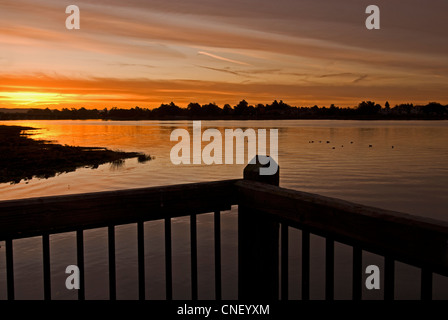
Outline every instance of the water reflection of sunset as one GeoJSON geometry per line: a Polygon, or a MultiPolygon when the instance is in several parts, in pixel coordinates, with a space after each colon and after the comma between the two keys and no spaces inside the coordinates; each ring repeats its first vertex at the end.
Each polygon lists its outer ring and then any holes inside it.
{"type": "MultiPolygon", "coordinates": [[[[284,186],[335,197],[365,204],[418,214],[422,212],[437,218],[446,219],[446,167],[448,131],[446,121],[347,121],[315,120],[255,121],[202,121],[202,129],[215,128],[221,131],[223,137],[227,128],[279,129],[279,159],[281,182],[284,186]],[[431,203],[431,211],[427,212],[428,203],[431,203]]],[[[177,141],[170,141],[171,131],[181,128],[192,133],[192,121],[133,121],[63,120],[10,121],[2,123],[40,128],[34,138],[54,141],[58,143],[79,146],[97,146],[111,149],[150,154],[156,158],[142,165],[131,159],[123,168],[112,172],[107,165],[97,170],[85,169],[46,180],[34,179],[28,183],[15,186],[5,185],[0,189],[3,199],[57,194],[90,192],[106,190],[236,178],[241,178],[244,165],[209,165],[173,165],[170,159],[170,151],[177,141]]],[[[204,140],[201,145],[203,149],[209,142],[204,140]]]]}

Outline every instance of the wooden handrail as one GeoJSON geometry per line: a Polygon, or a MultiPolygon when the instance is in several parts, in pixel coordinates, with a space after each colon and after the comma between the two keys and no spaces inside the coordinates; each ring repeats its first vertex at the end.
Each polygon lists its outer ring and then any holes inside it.
{"type": "Polygon", "coordinates": [[[332,236],[335,240],[351,245],[355,245],[378,254],[392,256],[396,259],[420,267],[429,267],[438,273],[448,276],[448,226],[447,222],[357,204],[342,200],[279,187],[254,181],[236,179],[228,180],[135,189],[4,201],[0,201],[0,240],[11,238],[21,238],[51,233],[64,232],[110,225],[152,220],[189,215],[191,213],[203,213],[229,209],[231,205],[237,204],[271,214],[282,220],[299,227],[305,227],[313,233],[324,236],[332,236]]]}
{"type": "Polygon", "coordinates": [[[366,250],[385,256],[391,256],[406,263],[423,268],[429,268],[435,272],[448,276],[448,223],[423,217],[361,205],[342,200],[279,187],[252,181],[238,181],[236,184],[239,204],[276,217],[278,219],[298,228],[305,228],[315,234],[333,238],[338,241],[353,246],[358,246],[366,250]]]}
{"type": "Polygon", "coordinates": [[[0,240],[11,238],[21,238],[40,235],[44,233],[56,233],[63,232],[136,222],[154,220],[188,215],[192,213],[204,213],[230,209],[231,205],[237,204],[234,185],[237,180],[218,181],[133,189],[47,197],[4,201],[0,201],[0,240]]]}

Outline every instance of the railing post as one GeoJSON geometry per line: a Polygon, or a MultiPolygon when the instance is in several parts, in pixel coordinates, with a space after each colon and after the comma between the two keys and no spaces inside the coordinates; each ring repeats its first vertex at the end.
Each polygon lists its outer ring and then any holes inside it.
{"type": "MultiPolygon", "coordinates": [[[[238,283],[239,299],[244,300],[252,300],[256,299],[265,300],[279,300],[279,223],[271,216],[261,211],[255,210],[240,204],[238,210],[238,261],[239,278],[238,283]]],[[[272,175],[260,175],[260,167],[268,167],[270,163],[263,165],[258,162],[256,163],[247,165],[244,170],[244,179],[266,183],[279,186],[279,169],[272,175]]],[[[275,161],[271,157],[270,161],[275,161]]]]}

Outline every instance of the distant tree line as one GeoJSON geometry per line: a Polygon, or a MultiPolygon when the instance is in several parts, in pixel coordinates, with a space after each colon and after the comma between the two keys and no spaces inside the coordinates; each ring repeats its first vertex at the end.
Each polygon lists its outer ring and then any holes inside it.
{"type": "Polygon", "coordinates": [[[339,107],[332,104],[328,107],[320,107],[316,105],[312,107],[303,107],[291,106],[281,101],[274,100],[271,104],[264,104],[250,105],[245,99],[234,106],[227,104],[221,107],[214,103],[210,103],[202,105],[198,103],[191,103],[185,108],[181,108],[173,103],[163,104],[156,108],[152,109],[136,107],[129,109],[114,108],[101,110],[81,108],[45,109],[33,109],[20,113],[0,112],[0,120],[43,119],[47,120],[66,119],[93,119],[116,120],[179,120],[183,119],[204,120],[218,119],[222,120],[229,119],[372,119],[448,119],[448,105],[432,102],[425,105],[401,104],[391,107],[387,101],[383,106],[372,101],[363,101],[355,107],[339,107]]]}

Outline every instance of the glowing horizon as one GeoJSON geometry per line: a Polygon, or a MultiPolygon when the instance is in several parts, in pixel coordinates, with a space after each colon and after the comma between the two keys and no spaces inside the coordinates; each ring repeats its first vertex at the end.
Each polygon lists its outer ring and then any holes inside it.
{"type": "Polygon", "coordinates": [[[446,1],[437,0],[422,10],[420,0],[409,1],[405,6],[397,0],[377,4],[381,9],[381,30],[368,31],[364,26],[366,1],[345,0],[341,2],[304,0],[299,3],[283,0],[276,4],[263,0],[255,4],[234,0],[223,3],[217,0],[130,1],[124,6],[119,0],[100,0],[92,4],[85,0],[73,2],[50,0],[19,0],[0,4],[0,108],[92,108],[133,107],[152,108],[172,102],[184,108],[190,102],[236,105],[242,98],[254,105],[279,100],[298,106],[327,106],[334,104],[343,107],[356,106],[360,101],[371,100],[384,105],[386,100],[392,105],[403,103],[425,104],[432,101],[448,104],[448,61],[447,24],[444,14],[448,8],[446,1]],[[71,4],[79,5],[81,15],[81,30],[65,29],[65,7],[71,4]]]}

